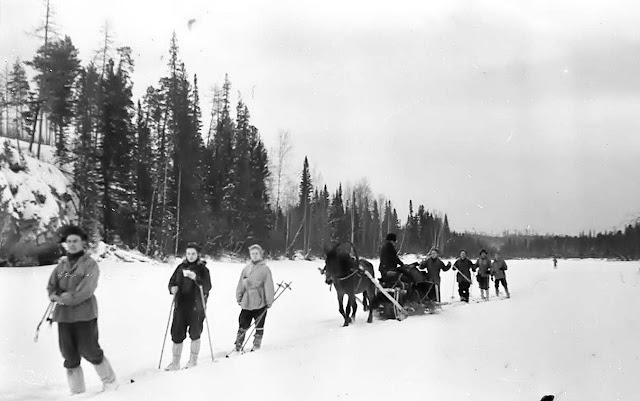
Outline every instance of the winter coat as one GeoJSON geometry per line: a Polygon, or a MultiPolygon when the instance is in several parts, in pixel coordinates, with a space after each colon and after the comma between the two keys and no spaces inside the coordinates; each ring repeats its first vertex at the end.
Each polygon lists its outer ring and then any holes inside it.
{"type": "Polygon", "coordinates": [[[49,296],[58,295],[59,299],[52,316],[52,321],[67,323],[90,321],[98,317],[98,311],[97,300],[94,294],[98,284],[99,270],[97,262],[87,254],[83,254],[73,265],[67,257],[63,257],[51,274],[48,282],[47,289],[49,296]]]}
{"type": "Polygon", "coordinates": [[[392,241],[386,241],[384,245],[381,247],[380,254],[380,261],[379,270],[383,278],[388,271],[396,269],[399,265],[400,266],[404,265],[397,255],[397,252],[394,245],[392,241]]]}
{"type": "Polygon", "coordinates": [[[428,280],[436,285],[440,285],[441,280],[440,277],[440,271],[448,271],[451,267],[451,265],[446,265],[439,259],[428,258],[420,264],[420,269],[427,269],[428,280]]]}
{"type": "Polygon", "coordinates": [[[171,287],[178,286],[178,291],[175,296],[175,305],[176,309],[185,310],[195,310],[199,312],[203,312],[212,286],[211,282],[209,269],[206,266],[207,263],[198,258],[195,262],[189,262],[185,259],[175,270],[170,279],[168,285],[169,291],[171,291],[171,287]],[[196,276],[195,281],[189,277],[185,277],[183,273],[186,269],[195,272],[196,276]],[[204,305],[202,301],[202,295],[204,294],[204,305]],[[203,294],[200,293],[200,285],[202,288],[203,294]]]}
{"type": "Polygon", "coordinates": [[[491,260],[488,258],[479,258],[475,264],[475,267],[479,269],[479,271],[478,276],[481,277],[485,278],[490,276],[491,260]]]}
{"type": "Polygon", "coordinates": [[[472,283],[468,280],[471,280],[471,270],[476,268],[474,264],[470,259],[466,258],[464,259],[458,259],[454,264],[454,268],[458,269],[457,278],[457,282],[465,282],[472,283]]]}
{"type": "Polygon", "coordinates": [[[243,269],[239,279],[236,291],[236,298],[243,310],[255,310],[260,309],[266,306],[270,307],[274,300],[274,286],[271,271],[264,261],[260,261],[256,263],[250,263],[243,269]]]}
{"type": "Polygon", "coordinates": [[[493,275],[495,279],[506,279],[506,275],[505,271],[507,270],[507,266],[506,262],[502,259],[497,259],[495,260],[494,260],[491,266],[491,275],[493,275]]]}

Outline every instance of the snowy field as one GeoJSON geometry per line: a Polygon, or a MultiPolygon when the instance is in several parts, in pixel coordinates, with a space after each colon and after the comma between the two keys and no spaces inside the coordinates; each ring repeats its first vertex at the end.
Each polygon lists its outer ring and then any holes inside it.
{"type": "MultiPolygon", "coordinates": [[[[370,400],[394,399],[469,400],[539,400],[544,394],[555,394],[558,400],[640,400],[640,314],[638,310],[640,291],[640,271],[638,262],[560,261],[558,270],[553,269],[551,261],[510,261],[508,273],[512,299],[445,307],[438,315],[412,316],[402,322],[376,320],[370,325],[360,309],[356,324],[342,329],[334,292],[330,292],[316,269],[322,262],[292,261],[270,262],[275,281],[293,281],[293,290],[283,295],[269,312],[262,350],[225,359],[234,342],[239,310],[233,295],[242,263],[209,263],[213,282],[209,313],[216,363],[211,362],[205,329],[203,346],[197,369],[169,373],[156,370],[171,301],[166,285],[174,266],[147,263],[101,262],[101,279],[97,294],[100,311],[100,341],[117,374],[122,387],[114,393],[95,394],[101,387],[94,369],[83,359],[89,397],[98,400],[167,400],[194,399],[243,400],[370,400]]],[[[38,343],[33,342],[34,330],[47,304],[45,285],[52,268],[0,268],[0,400],[46,400],[87,398],[67,396],[66,379],[58,349],[56,326],[43,325],[38,343]]],[[[443,273],[442,300],[451,301],[453,272],[443,273]]],[[[162,366],[168,365],[171,351],[168,338],[162,366]]],[[[189,359],[187,339],[182,363],[189,359]]],[[[471,298],[479,297],[479,290],[474,285],[471,298]]]]}

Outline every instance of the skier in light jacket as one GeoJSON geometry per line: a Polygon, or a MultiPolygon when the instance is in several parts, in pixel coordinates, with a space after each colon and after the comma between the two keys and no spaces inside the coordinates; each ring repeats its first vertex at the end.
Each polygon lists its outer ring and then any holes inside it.
{"type": "Polygon", "coordinates": [[[506,297],[510,299],[510,294],[508,288],[506,277],[507,264],[501,257],[499,252],[496,252],[495,255],[494,260],[491,266],[491,274],[494,278],[496,294],[496,296],[500,296],[499,290],[499,286],[501,282],[506,292],[506,297]]]}
{"type": "Polygon", "coordinates": [[[264,331],[264,326],[268,308],[270,308],[274,300],[274,295],[275,291],[271,271],[263,259],[264,250],[256,244],[249,247],[251,262],[243,269],[239,279],[236,291],[236,300],[242,309],[239,318],[239,327],[235,345],[236,351],[240,351],[243,345],[245,339],[245,335],[250,326],[252,321],[255,321],[256,329],[252,351],[260,349],[264,331]]]}
{"type": "Polygon", "coordinates": [[[86,390],[83,372],[81,365],[81,356],[93,364],[103,384],[103,390],[115,390],[118,386],[115,374],[98,342],[98,311],[97,300],[94,294],[98,284],[99,272],[98,264],[89,254],[85,253],[85,247],[88,237],[80,227],[74,226],[67,226],[63,231],[61,240],[67,243],[67,256],[62,258],[51,274],[48,282],[47,289],[50,300],[55,303],[52,320],[58,323],[58,333],[59,347],[64,360],[69,388],[72,394],[84,393],[86,390]]]}

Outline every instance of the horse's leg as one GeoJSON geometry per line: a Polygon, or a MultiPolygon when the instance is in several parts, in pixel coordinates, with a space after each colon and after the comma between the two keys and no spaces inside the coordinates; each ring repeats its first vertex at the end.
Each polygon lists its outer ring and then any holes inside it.
{"type": "Polygon", "coordinates": [[[369,289],[364,292],[367,294],[367,298],[369,298],[369,315],[367,321],[367,323],[372,323],[373,319],[373,307],[375,292],[375,288],[372,284],[369,289]]]}
{"type": "Polygon", "coordinates": [[[349,318],[348,314],[349,310],[349,304],[347,304],[347,309],[346,313],[343,305],[345,293],[341,291],[337,291],[338,294],[337,294],[339,306],[339,311],[343,317],[344,318],[344,322],[343,326],[348,326],[349,322],[349,318]]]}
{"type": "Polygon", "coordinates": [[[352,322],[351,321],[351,313],[352,307],[353,295],[349,293],[347,293],[347,302],[345,314],[345,325],[347,325],[352,322]]]}
{"type": "Polygon", "coordinates": [[[356,313],[357,309],[357,301],[356,294],[353,294],[352,299],[351,297],[352,303],[352,309],[353,309],[351,317],[351,322],[354,322],[355,320],[356,313]]]}
{"type": "Polygon", "coordinates": [[[368,311],[369,304],[368,297],[368,292],[369,291],[365,290],[363,292],[363,311],[368,311]]]}

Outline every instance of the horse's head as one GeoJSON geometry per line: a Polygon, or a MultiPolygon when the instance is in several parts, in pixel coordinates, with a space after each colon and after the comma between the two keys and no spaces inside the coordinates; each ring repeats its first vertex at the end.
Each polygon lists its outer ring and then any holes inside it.
{"type": "Polygon", "coordinates": [[[325,282],[327,285],[331,285],[333,282],[332,278],[327,274],[327,268],[325,263],[325,266],[322,268],[319,267],[318,269],[320,273],[320,274],[325,275],[325,282]]]}
{"type": "Polygon", "coordinates": [[[355,260],[350,254],[348,250],[344,248],[344,244],[338,243],[330,247],[325,247],[325,266],[324,270],[327,278],[327,282],[336,278],[344,277],[351,272],[353,268],[357,267],[355,260]]]}

